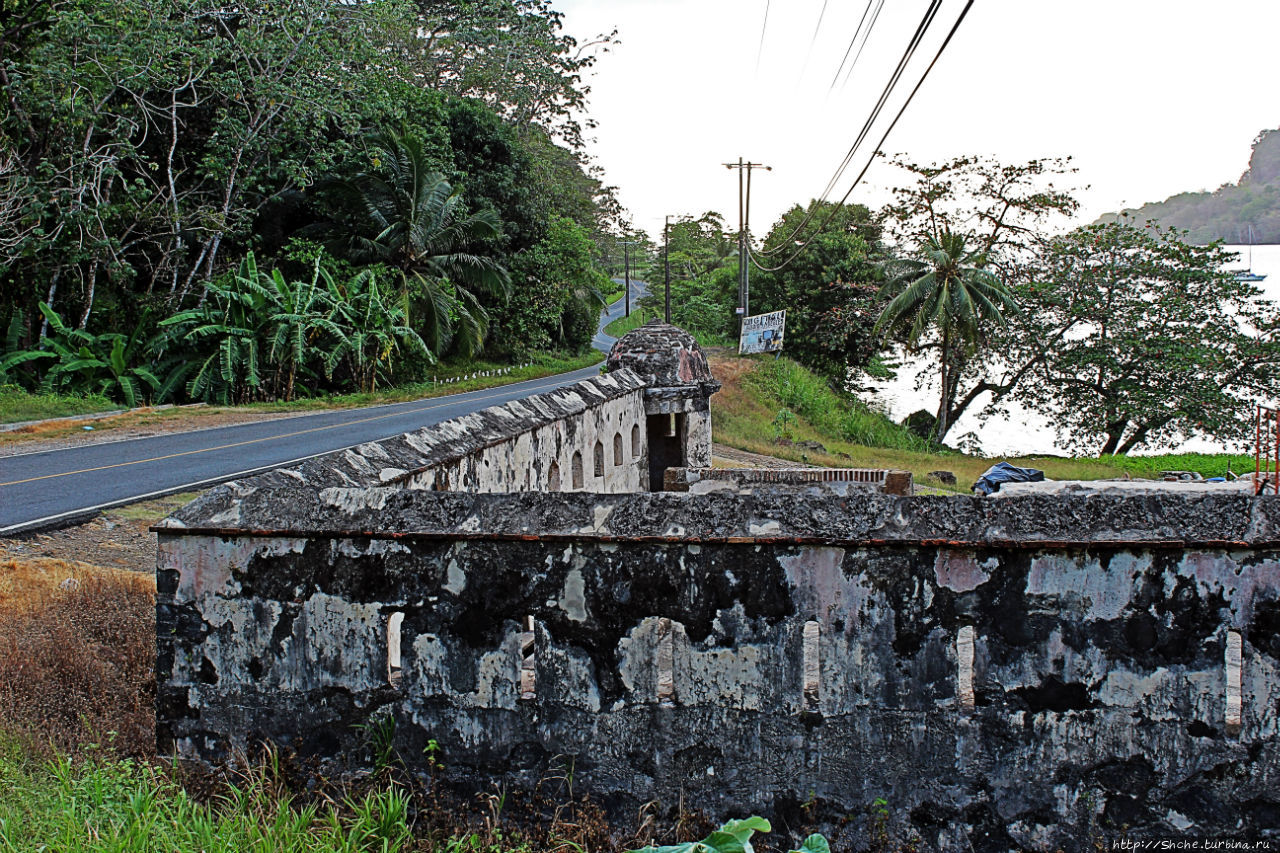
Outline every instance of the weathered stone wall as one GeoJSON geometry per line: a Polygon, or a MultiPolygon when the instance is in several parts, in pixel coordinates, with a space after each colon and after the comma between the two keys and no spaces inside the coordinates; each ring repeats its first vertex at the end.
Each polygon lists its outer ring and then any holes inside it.
{"type": "Polygon", "coordinates": [[[430,455],[442,450],[450,458],[405,474],[397,483],[411,489],[467,491],[477,493],[505,493],[531,491],[582,491],[614,493],[642,491],[648,475],[647,437],[645,433],[644,385],[634,375],[622,370],[566,388],[465,416],[413,435],[420,451],[430,455]]]}
{"type": "MultiPolygon", "coordinates": [[[[280,469],[217,487],[209,494],[216,502],[222,494],[234,496],[265,488],[303,489],[323,501],[347,501],[347,490],[365,488],[388,492],[402,489],[470,492],[579,491],[614,493],[642,490],[648,477],[648,441],[645,433],[644,382],[629,371],[621,370],[546,393],[490,408],[409,433],[310,459],[290,469],[280,469]]],[[[240,521],[239,506],[233,499],[213,524],[237,525],[240,521]]]]}
{"type": "Polygon", "coordinates": [[[162,749],[215,762],[263,737],[332,759],[353,748],[371,717],[394,717],[397,751],[412,766],[421,764],[427,739],[440,742],[447,775],[462,784],[528,786],[572,755],[576,790],[594,793],[625,819],[647,800],[704,810],[718,819],[760,811],[796,826],[811,817],[848,847],[866,836],[867,806],[886,798],[893,832],[939,850],[1085,849],[1094,834],[1127,826],[1132,832],[1259,833],[1280,826],[1280,639],[1280,499],[1213,494],[974,498],[823,497],[758,486],[753,494],[480,495],[363,488],[306,489],[277,480],[212,491],[160,530],[158,629],[158,726],[162,749]],[[529,616],[535,623],[532,671],[520,646],[529,616]],[[391,670],[390,648],[399,645],[401,670],[391,670]]]}

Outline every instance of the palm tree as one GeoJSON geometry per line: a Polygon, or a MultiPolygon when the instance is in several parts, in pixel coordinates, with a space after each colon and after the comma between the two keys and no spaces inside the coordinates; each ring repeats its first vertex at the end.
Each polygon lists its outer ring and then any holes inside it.
{"type": "Polygon", "coordinates": [[[877,332],[904,333],[907,347],[916,350],[924,337],[935,328],[940,337],[939,350],[941,397],[932,437],[940,443],[952,425],[949,421],[958,386],[962,356],[973,351],[981,340],[984,323],[1005,324],[1005,312],[1017,312],[1018,308],[1007,286],[988,269],[988,256],[982,251],[968,252],[964,235],[945,230],[938,236],[927,239],[916,257],[891,261],[884,265],[887,281],[880,291],[881,297],[896,293],[882,311],[874,327],[877,332]]]}
{"type": "Polygon", "coordinates": [[[487,331],[488,316],[478,300],[479,293],[506,300],[511,282],[507,270],[494,259],[474,252],[473,247],[500,234],[500,221],[490,209],[467,214],[462,197],[442,174],[431,169],[430,158],[416,137],[380,132],[370,138],[369,153],[373,167],[348,179],[325,181],[324,187],[336,193],[357,211],[356,228],[345,236],[346,254],[359,261],[382,262],[400,271],[405,289],[412,294],[424,340],[437,354],[452,344],[468,355],[478,350],[487,331]]]}

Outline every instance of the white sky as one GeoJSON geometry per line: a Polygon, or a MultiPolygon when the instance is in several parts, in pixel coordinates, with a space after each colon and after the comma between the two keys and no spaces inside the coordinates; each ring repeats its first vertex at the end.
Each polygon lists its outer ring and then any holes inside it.
{"type": "MultiPolygon", "coordinates": [[[[1082,222],[1103,212],[1238,180],[1256,132],[1279,125],[1280,2],[1268,0],[977,0],[958,34],[884,146],[887,152],[907,152],[918,162],[983,153],[1007,162],[1071,154],[1078,169],[1082,222]]],[[[756,70],[765,0],[556,0],[569,32],[582,39],[617,26],[622,44],[600,58],[591,76],[590,115],[599,123],[591,149],[639,227],[660,236],[663,216],[721,211],[731,229],[737,226],[737,177],[722,165],[741,156],[775,167],[753,179],[752,231],[761,237],[784,210],[819,194],[856,135],[927,5],[926,0],[888,0],[848,86],[831,88],[832,78],[866,4],[860,0],[829,0],[819,36],[808,52],[823,0],[772,0],[760,64],[756,70]]],[[[965,3],[948,0],[865,150],[867,155],[965,3]]],[[[850,200],[878,205],[894,171],[875,166],[850,200]]],[[[859,156],[834,195],[842,196],[866,159],[859,156]]]]}

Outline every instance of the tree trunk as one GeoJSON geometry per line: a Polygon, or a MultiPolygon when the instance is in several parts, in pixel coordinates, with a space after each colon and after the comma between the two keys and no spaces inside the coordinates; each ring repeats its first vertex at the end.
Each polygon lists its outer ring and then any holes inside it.
{"type": "Polygon", "coordinates": [[[950,410],[954,395],[950,393],[950,387],[952,383],[950,357],[950,330],[944,327],[941,349],[941,362],[940,377],[941,383],[940,400],[934,427],[934,440],[940,444],[944,439],[951,426],[949,419],[950,410]]]}
{"type": "Polygon", "coordinates": [[[89,271],[85,309],[77,328],[82,331],[86,329],[89,318],[93,307],[96,287],[96,279],[99,267],[99,262],[96,258],[92,263],[89,271]]]}
{"type": "Polygon", "coordinates": [[[1111,454],[1116,454],[1123,434],[1128,425],[1128,420],[1123,420],[1118,422],[1113,422],[1108,425],[1106,442],[1100,451],[1099,456],[1111,454]]]}
{"type": "MultiPolygon", "coordinates": [[[[54,271],[51,280],[46,303],[52,310],[61,272],[61,266],[54,271]]],[[[44,317],[42,312],[42,319],[39,337],[40,341],[47,336],[48,324],[48,319],[44,317]]]]}

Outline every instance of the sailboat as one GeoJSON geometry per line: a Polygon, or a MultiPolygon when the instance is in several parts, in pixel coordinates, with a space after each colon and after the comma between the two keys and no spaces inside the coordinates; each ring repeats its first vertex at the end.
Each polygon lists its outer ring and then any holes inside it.
{"type": "Polygon", "coordinates": [[[1248,246],[1248,268],[1244,270],[1237,270],[1231,271],[1235,279],[1242,282],[1260,282],[1266,279],[1266,275],[1252,272],[1252,249],[1255,241],[1253,226],[1249,223],[1248,230],[1249,235],[1248,246]]]}

